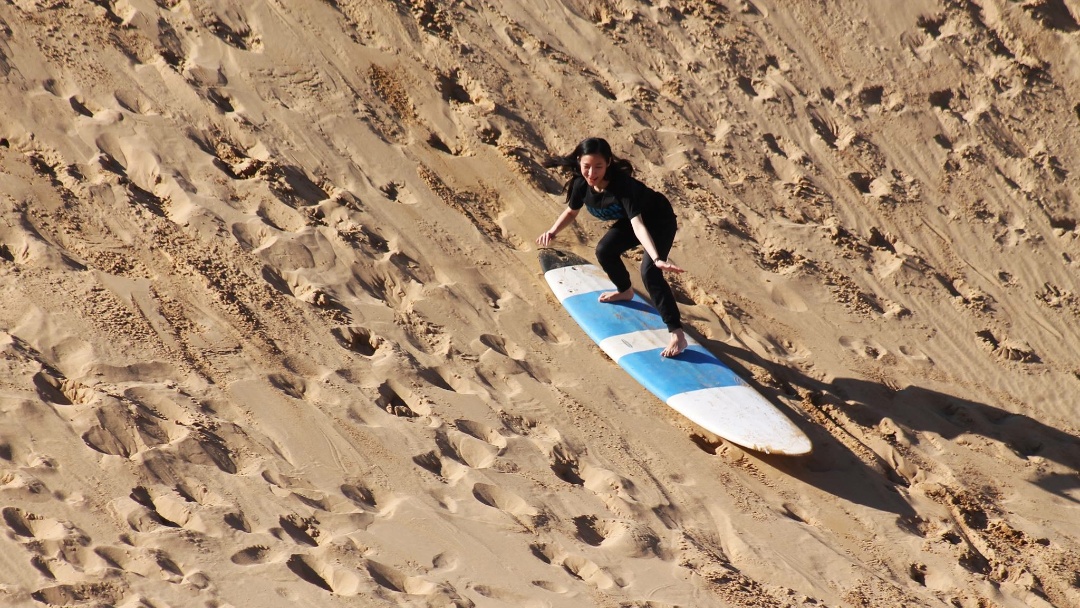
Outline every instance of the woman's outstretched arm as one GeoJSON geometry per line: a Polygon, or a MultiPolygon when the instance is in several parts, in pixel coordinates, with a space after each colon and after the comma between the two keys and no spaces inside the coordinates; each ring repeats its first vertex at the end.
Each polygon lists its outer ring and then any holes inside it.
{"type": "Polygon", "coordinates": [[[639,241],[647,253],[653,261],[655,266],[661,270],[677,273],[685,272],[684,269],[666,260],[659,259],[658,251],[649,231],[645,225],[641,215],[638,215],[631,219],[631,225],[639,241]]]}
{"type": "Polygon", "coordinates": [[[567,207],[559,216],[551,228],[540,235],[536,240],[539,245],[546,246],[553,240],[558,233],[575,220],[580,210],[567,207]]]}

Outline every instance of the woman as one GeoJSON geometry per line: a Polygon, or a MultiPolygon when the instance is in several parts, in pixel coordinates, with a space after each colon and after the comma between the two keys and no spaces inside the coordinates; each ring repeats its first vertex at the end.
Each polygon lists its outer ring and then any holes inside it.
{"type": "Polygon", "coordinates": [[[600,138],[587,138],[568,155],[552,159],[544,165],[550,168],[559,168],[572,173],[565,186],[567,206],[551,227],[535,240],[540,246],[547,246],[561,230],[574,222],[582,206],[599,219],[612,222],[607,232],[599,241],[596,248],[597,260],[618,291],[602,293],[599,299],[602,303],[630,300],[634,296],[630,276],[621,259],[623,253],[641,244],[645,252],[641,267],[643,282],[671,335],[669,344],[660,354],[665,357],[675,357],[686,349],[687,344],[675,298],[663,272],[683,273],[683,269],[667,260],[677,229],[676,216],[668,199],[633,177],[633,167],[628,161],[615,157],[607,141],[600,138]]]}

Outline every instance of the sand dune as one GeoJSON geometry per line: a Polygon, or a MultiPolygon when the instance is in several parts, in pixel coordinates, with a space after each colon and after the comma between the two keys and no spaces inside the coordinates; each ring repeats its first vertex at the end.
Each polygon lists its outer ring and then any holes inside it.
{"type": "MultiPolygon", "coordinates": [[[[0,603],[16,606],[956,606],[961,608],[1080,606],[1080,430],[1076,394],[1080,386],[1077,191],[1080,6],[1071,0],[925,0],[891,3],[723,0],[206,2],[182,0],[12,1],[0,8],[0,352],[0,603]],[[606,136],[645,181],[674,200],[681,226],[672,258],[688,270],[675,284],[688,330],[796,422],[815,443],[810,456],[788,458],[748,452],[698,428],[642,390],[594,346],[551,296],[538,269],[534,240],[561,210],[560,177],[540,165],[588,135],[606,136]]],[[[584,218],[555,243],[589,257],[604,226],[584,218]]]]}

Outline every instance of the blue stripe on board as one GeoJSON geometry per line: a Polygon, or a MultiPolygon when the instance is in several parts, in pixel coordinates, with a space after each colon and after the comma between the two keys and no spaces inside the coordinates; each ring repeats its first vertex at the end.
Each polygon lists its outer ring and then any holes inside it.
{"type": "Polygon", "coordinates": [[[661,319],[658,312],[636,293],[632,301],[605,303],[598,302],[598,298],[602,291],[595,291],[576,294],[565,299],[563,304],[588,335],[598,343],[607,338],[633,332],[651,329],[666,329],[666,325],[661,319]]]}
{"type": "MultiPolygon", "coordinates": [[[[746,385],[739,377],[712,354],[699,345],[692,345],[676,358],[664,358],[660,356],[661,348],[646,350],[623,356],[616,362],[649,390],[664,401],[676,394],[700,389],[746,385]]],[[[563,304],[588,335],[598,343],[607,338],[644,330],[667,329],[656,310],[637,294],[631,302],[599,303],[598,298],[602,291],[578,293],[565,299],[563,304]]]]}
{"type": "Polygon", "coordinates": [[[718,359],[699,345],[692,345],[676,358],[664,358],[660,356],[661,349],[642,351],[624,356],[617,362],[621,366],[644,386],[665,402],[672,396],[680,393],[702,389],[746,385],[741,379],[718,359]]]}

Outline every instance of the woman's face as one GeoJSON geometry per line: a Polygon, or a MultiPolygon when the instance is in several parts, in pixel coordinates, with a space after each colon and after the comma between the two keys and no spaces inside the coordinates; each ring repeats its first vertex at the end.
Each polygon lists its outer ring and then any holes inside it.
{"type": "Polygon", "coordinates": [[[599,154],[587,154],[580,157],[579,165],[581,173],[589,185],[595,187],[603,181],[607,169],[609,165],[608,160],[603,156],[599,154]]]}

